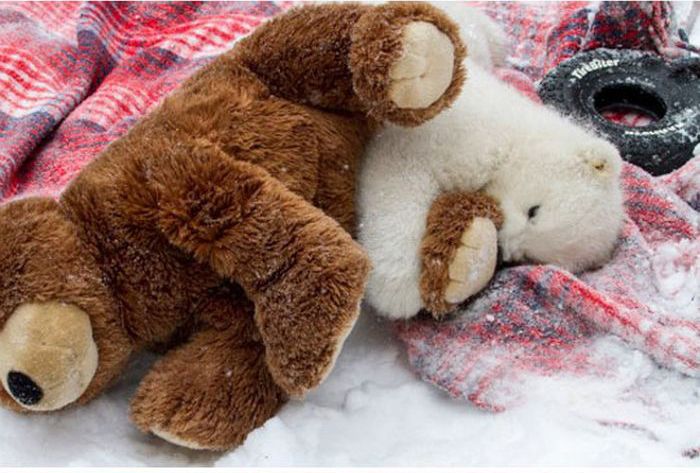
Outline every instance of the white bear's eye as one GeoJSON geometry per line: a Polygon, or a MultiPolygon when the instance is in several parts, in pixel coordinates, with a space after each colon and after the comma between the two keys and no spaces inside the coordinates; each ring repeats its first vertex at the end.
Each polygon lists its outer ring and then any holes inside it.
{"type": "Polygon", "coordinates": [[[528,219],[531,220],[536,217],[540,208],[540,205],[535,205],[537,206],[533,206],[528,209],[528,219]]]}

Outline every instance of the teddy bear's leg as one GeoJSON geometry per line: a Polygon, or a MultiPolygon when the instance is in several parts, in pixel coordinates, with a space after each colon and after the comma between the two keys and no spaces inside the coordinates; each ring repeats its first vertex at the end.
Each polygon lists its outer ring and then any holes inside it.
{"type": "Polygon", "coordinates": [[[339,224],[298,195],[293,193],[259,166],[233,159],[215,146],[204,141],[188,142],[180,139],[177,146],[161,157],[151,170],[148,184],[159,197],[157,207],[153,209],[158,226],[171,243],[211,266],[219,275],[239,283],[255,305],[255,319],[265,347],[266,362],[276,383],[291,395],[300,396],[321,382],[331,369],[346,337],[357,318],[370,263],[363,250],[339,224]]]}
{"type": "Polygon", "coordinates": [[[286,395],[274,382],[265,362],[265,348],[257,336],[251,313],[237,315],[227,322],[218,316],[220,324],[211,325],[195,334],[191,340],[170,352],[157,362],[142,381],[131,404],[131,418],[142,431],[154,434],[172,443],[194,449],[223,450],[239,445],[250,431],[259,426],[276,413],[286,400],[286,395]]]}
{"type": "Polygon", "coordinates": [[[261,26],[234,49],[233,53],[268,86],[274,94],[287,99],[328,109],[367,113],[379,121],[388,120],[404,125],[416,125],[434,116],[451,103],[458,93],[464,78],[462,66],[465,50],[454,23],[438,9],[428,4],[392,2],[381,6],[371,6],[354,3],[307,5],[284,14],[261,26]]]}
{"type": "Polygon", "coordinates": [[[443,316],[460,303],[484,288],[493,276],[496,266],[498,249],[497,230],[502,225],[502,215],[496,202],[486,194],[458,192],[443,195],[435,200],[428,214],[426,232],[421,245],[422,270],[421,275],[421,294],[426,309],[435,317],[443,316]]]}

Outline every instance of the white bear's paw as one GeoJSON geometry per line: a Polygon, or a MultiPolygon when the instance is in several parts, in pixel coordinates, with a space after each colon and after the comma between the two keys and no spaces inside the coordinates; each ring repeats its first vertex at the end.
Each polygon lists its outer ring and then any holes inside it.
{"type": "Polygon", "coordinates": [[[493,222],[488,218],[477,217],[461,236],[460,245],[448,267],[450,281],[445,291],[445,301],[451,304],[458,304],[480,291],[488,284],[495,272],[497,261],[498,246],[497,241],[497,229],[493,222]]]}
{"type": "Polygon", "coordinates": [[[403,51],[401,56],[392,66],[389,72],[391,83],[389,89],[389,97],[400,109],[418,109],[427,108],[438,100],[447,90],[453,79],[454,69],[455,47],[449,37],[438,29],[434,24],[423,21],[415,21],[407,24],[403,30],[403,51]]]}

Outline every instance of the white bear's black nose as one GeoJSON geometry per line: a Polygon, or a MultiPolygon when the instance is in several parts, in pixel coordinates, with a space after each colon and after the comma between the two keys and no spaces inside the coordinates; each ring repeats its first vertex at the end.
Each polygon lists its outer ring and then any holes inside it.
{"type": "Polygon", "coordinates": [[[41,401],[43,394],[42,389],[28,376],[20,372],[14,371],[10,371],[7,377],[7,384],[10,392],[15,399],[21,404],[29,406],[34,405],[41,401]]]}

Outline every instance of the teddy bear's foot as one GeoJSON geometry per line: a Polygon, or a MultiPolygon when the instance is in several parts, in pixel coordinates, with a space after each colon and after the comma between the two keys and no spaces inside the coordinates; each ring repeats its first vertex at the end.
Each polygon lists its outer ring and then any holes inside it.
{"type": "Polygon", "coordinates": [[[360,313],[360,305],[369,268],[369,263],[365,254],[342,230],[319,226],[308,226],[303,235],[304,247],[299,251],[294,265],[289,268],[263,291],[255,294],[256,314],[255,318],[265,345],[267,365],[275,381],[291,398],[300,399],[310,390],[322,383],[332,370],[346,338],[351,331],[360,313]]]}
{"type": "Polygon", "coordinates": [[[238,61],[251,70],[276,96],[326,109],[366,114],[378,121],[390,121],[400,125],[415,126],[431,118],[451,104],[458,94],[464,79],[463,62],[466,52],[456,24],[438,8],[419,2],[392,2],[379,6],[350,2],[322,4],[291,10],[262,25],[237,45],[233,52],[238,61]]]}
{"type": "Polygon", "coordinates": [[[285,395],[273,382],[264,362],[264,348],[258,342],[241,340],[241,334],[235,330],[223,331],[210,329],[195,335],[191,341],[169,353],[157,362],[141,383],[131,405],[131,418],[142,431],[153,434],[171,443],[192,449],[207,450],[225,450],[241,444],[249,432],[261,425],[274,414],[285,401],[285,395]]]}
{"type": "Polygon", "coordinates": [[[417,125],[431,118],[449,105],[459,92],[464,76],[462,65],[465,49],[460,40],[457,28],[441,11],[427,4],[413,3],[390,3],[370,10],[359,19],[353,31],[350,59],[354,89],[361,100],[368,106],[370,114],[381,120],[387,119],[402,125],[417,125]]]}
{"type": "Polygon", "coordinates": [[[388,91],[389,97],[400,109],[422,109],[428,107],[437,101],[446,91],[453,79],[455,47],[448,36],[440,31],[434,24],[423,21],[416,21],[408,24],[404,27],[402,40],[403,46],[402,54],[392,66],[389,72],[390,81],[388,91]]]}
{"type": "Polygon", "coordinates": [[[448,268],[448,273],[450,280],[445,290],[444,299],[451,304],[458,304],[480,291],[486,286],[494,274],[496,266],[498,249],[497,242],[497,228],[490,219],[478,217],[472,223],[463,233],[460,239],[460,244],[448,268]]]}

